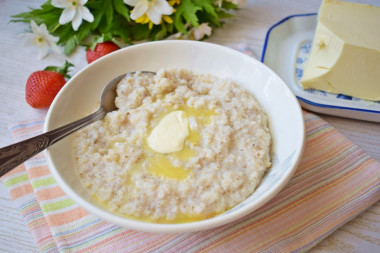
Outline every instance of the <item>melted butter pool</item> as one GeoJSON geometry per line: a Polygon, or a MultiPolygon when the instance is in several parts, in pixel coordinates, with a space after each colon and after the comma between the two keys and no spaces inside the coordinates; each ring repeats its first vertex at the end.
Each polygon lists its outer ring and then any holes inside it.
{"type": "MultiPolygon", "coordinates": [[[[173,165],[172,160],[187,161],[196,155],[194,147],[201,143],[201,135],[198,131],[194,131],[189,128],[189,135],[186,137],[184,145],[182,149],[175,152],[164,154],[153,151],[145,141],[144,149],[145,157],[147,157],[149,172],[153,175],[169,179],[182,180],[186,179],[191,170],[180,166],[173,165]]],[[[193,117],[202,127],[211,124],[212,116],[217,114],[214,110],[203,110],[205,109],[198,110],[194,108],[186,106],[182,106],[178,108],[169,107],[160,115],[155,119],[153,119],[149,132],[156,126],[160,119],[172,111],[179,110],[184,111],[184,117],[193,117]]]]}
{"type": "MultiPolygon", "coordinates": [[[[116,214],[132,219],[150,223],[169,224],[187,223],[199,221],[211,218],[224,212],[225,211],[203,215],[189,215],[181,213],[175,219],[171,220],[164,218],[153,219],[153,218],[147,215],[140,216],[132,215],[127,215],[117,210],[113,210],[116,214]]],[[[111,209],[109,206],[95,195],[92,195],[93,198],[96,199],[97,203],[101,205],[103,208],[107,209],[111,209]]]]}
{"type": "Polygon", "coordinates": [[[150,165],[149,172],[153,175],[170,179],[183,180],[187,177],[190,171],[190,170],[186,169],[182,167],[178,167],[174,166],[170,160],[166,157],[161,155],[159,156],[152,156],[152,157],[148,159],[150,165]]]}
{"type": "MultiPolygon", "coordinates": [[[[186,138],[182,149],[178,151],[170,153],[159,153],[150,148],[147,141],[148,134],[147,136],[143,136],[144,140],[143,148],[143,159],[136,163],[127,176],[127,183],[131,184],[135,183],[131,179],[133,174],[141,170],[146,169],[152,175],[166,179],[182,181],[186,179],[191,172],[191,169],[188,169],[181,166],[174,166],[173,161],[177,160],[187,162],[196,155],[195,147],[201,144],[202,138],[201,133],[193,130],[189,127],[189,134],[186,138]]],[[[176,110],[180,110],[184,111],[184,117],[193,117],[197,123],[201,128],[211,123],[212,121],[212,116],[218,114],[213,110],[198,110],[191,107],[183,106],[178,108],[168,107],[159,115],[151,121],[151,125],[148,130],[149,134],[162,118],[169,113],[176,110]]],[[[157,219],[147,216],[138,217],[133,215],[127,215],[116,210],[113,211],[119,214],[129,218],[146,222],[159,223],[185,223],[203,220],[213,217],[223,212],[221,212],[204,215],[190,215],[182,213],[178,214],[175,219],[171,220],[164,218],[157,219]]],[[[113,148],[116,143],[126,141],[121,138],[115,138],[109,144],[108,148],[113,148]]],[[[98,198],[94,196],[102,205],[106,206],[108,205],[98,198]]]]}

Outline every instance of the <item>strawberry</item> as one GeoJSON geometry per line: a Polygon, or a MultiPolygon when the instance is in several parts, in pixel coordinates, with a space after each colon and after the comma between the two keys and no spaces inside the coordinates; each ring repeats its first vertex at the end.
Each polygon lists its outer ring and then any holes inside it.
{"type": "Polygon", "coordinates": [[[66,61],[63,67],[50,66],[40,71],[33,72],[29,77],[26,84],[26,100],[28,104],[34,108],[45,108],[49,107],[56,95],[66,82],[65,77],[70,78],[71,77],[67,74],[70,67],[74,65],[66,61]]]}
{"type": "Polygon", "coordinates": [[[87,49],[86,56],[87,62],[90,63],[100,58],[105,55],[117,50],[121,48],[113,42],[109,41],[105,41],[107,42],[101,42],[96,44],[96,45],[93,49],[91,48],[87,49]]]}

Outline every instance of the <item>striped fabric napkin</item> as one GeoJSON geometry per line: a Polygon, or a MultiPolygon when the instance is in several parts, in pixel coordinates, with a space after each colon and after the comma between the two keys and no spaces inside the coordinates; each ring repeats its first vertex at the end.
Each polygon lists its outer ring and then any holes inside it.
{"type": "MultiPolygon", "coordinates": [[[[290,252],[305,251],[312,247],[339,227],[360,213],[380,199],[380,164],[370,157],[331,126],[317,116],[308,112],[303,112],[306,125],[306,147],[301,164],[288,185],[267,204],[245,217],[224,226],[200,232],[172,234],[148,233],[131,230],[111,224],[86,212],[74,202],[61,190],[50,173],[43,154],[38,155],[2,178],[34,237],[38,248],[43,252],[232,252],[236,251],[269,252],[290,252]]],[[[11,132],[17,141],[42,133],[43,120],[20,123],[10,127],[11,132]]]]}

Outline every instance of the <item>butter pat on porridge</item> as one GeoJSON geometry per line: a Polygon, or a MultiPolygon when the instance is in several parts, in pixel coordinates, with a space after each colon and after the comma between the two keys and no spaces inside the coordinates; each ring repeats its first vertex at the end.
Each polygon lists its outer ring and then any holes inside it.
{"type": "Polygon", "coordinates": [[[164,223],[188,222],[212,217],[229,209],[243,201],[254,192],[271,163],[270,158],[271,136],[266,115],[254,98],[250,93],[230,80],[218,78],[208,74],[196,74],[188,70],[180,69],[162,69],[154,75],[142,73],[129,74],[119,83],[115,103],[117,110],[107,114],[105,118],[83,129],[75,135],[74,150],[78,173],[85,187],[89,189],[90,193],[114,211],[135,219],[151,222],[164,223]]]}
{"type": "Polygon", "coordinates": [[[188,127],[188,119],[183,117],[183,111],[174,111],[166,115],[151,132],[150,136],[148,137],[147,141],[150,147],[155,151],[161,153],[169,153],[181,150],[185,139],[189,134],[188,127]]]}

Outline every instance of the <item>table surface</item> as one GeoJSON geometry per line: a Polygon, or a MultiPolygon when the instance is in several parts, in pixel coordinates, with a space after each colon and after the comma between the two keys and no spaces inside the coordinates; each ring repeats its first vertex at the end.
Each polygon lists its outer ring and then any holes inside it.
{"type": "MultiPolygon", "coordinates": [[[[2,37],[0,52],[2,59],[0,63],[0,100],[2,104],[0,108],[0,147],[5,146],[13,142],[8,130],[9,124],[22,120],[35,119],[45,115],[48,110],[37,110],[30,107],[25,101],[25,84],[28,77],[32,72],[42,69],[49,65],[62,65],[65,59],[64,55],[50,55],[43,60],[38,60],[36,47],[26,45],[18,35],[26,31],[27,25],[16,23],[9,23],[10,16],[22,12],[27,11],[29,7],[38,8],[43,1],[0,0],[1,5],[0,12],[0,33],[2,37]]],[[[206,41],[227,46],[240,43],[247,43],[252,49],[258,59],[261,55],[265,36],[269,28],[278,21],[290,15],[305,13],[316,13],[322,0],[281,0],[248,0],[246,6],[237,12],[237,16],[227,21],[222,29],[215,30],[213,36],[206,41]]],[[[379,202],[340,228],[313,248],[311,252],[380,252],[380,204],[379,202]]],[[[38,252],[34,241],[17,208],[11,199],[3,183],[0,183],[0,252],[38,252]]],[[[319,115],[376,160],[380,162],[380,124],[331,116],[319,115]]],[[[67,59],[75,65],[74,74],[86,65],[84,48],[81,48],[67,59]]],[[[379,0],[352,0],[356,2],[380,5],[379,0]]]]}

